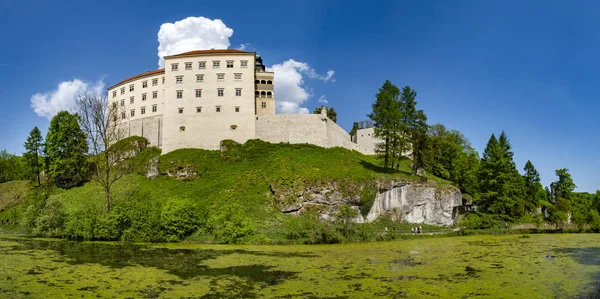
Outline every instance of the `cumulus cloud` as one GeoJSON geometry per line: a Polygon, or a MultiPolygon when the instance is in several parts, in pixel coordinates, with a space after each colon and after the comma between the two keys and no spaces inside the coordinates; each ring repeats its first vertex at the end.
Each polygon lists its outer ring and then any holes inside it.
{"type": "Polygon", "coordinates": [[[244,51],[247,48],[252,44],[249,43],[243,43],[245,44],[240,44],[240,45],[237,49],[244,51]]]}
{"type": "Polygon", "coordinates": [[[328,100],[326,99],[325,95],[321,95],[318,100],[319,103],[328,104],[328,100]]]}
{"type": "Polygon", "coordinates": [[[160,68],[164,67],[164,56],[173,55],[189,51],[209,49],[213,48],[218,49],[227,49],[230,45],[229,39],[233,34],[233,29],[229,28],[219,19],[212,20],[204,17],[189,17],[174,23],[165,23],[161,25],[158,34],[158,53],[159,59],[158,63],[160,68]]]}
{"type": "Polygon", "coordinates": [[[312,96],[308,91],[303,78],[303,73],[310,78],[322,80],[326,82],[333,79],[334,71],[331,70],[325,75],[318,74],[308,63],[296,61],[292,58],[282,63],[271,66],[266,70],[275,72],[274,90],[277,103],[276,109],[278,113],[308,113],[309,109],[300,106],[312,96]]]}
{"type": "Polygon", "coordinates": [[[79,79],[74,79],[70,81],[64,81],[58,84],[57,89],[43,93],[37,93],[31,96],[30,100],[32,108],[37,115],[43,117],[50,119],[59,112],[63,110],[71,111],[75,109],[75,100],[78,95],[88,93],[99,95],[104,92],[105,85],[102,79],[94,83],[85,82],[79,79]]]}

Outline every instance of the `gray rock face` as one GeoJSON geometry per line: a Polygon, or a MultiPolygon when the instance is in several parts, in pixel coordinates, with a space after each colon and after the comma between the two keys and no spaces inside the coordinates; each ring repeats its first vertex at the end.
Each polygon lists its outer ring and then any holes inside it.
{"type": "Polygon", "coordinates": [[[413,184],[405,182],[393,183],[391,189],[378,193],[371,209],[366,218],[367,222],[376,220],[380,215],[387,214],[396,220],[412,223],[420,223],[434,225],[454,225],[454,208],[462,205],[462,197],[460,192],[457,188],[446,186],[443,187],[413,184]]]}
{"type": "MultiPolygon", "coordinates": [[[[454,225],[454,209],[462,205],[462,196],[458,188],[446,185],[438,185],[431,181],[422,183],[403,181],[399,182],[387,181],[376,181],[375,184],[379,190],[366,218],[359,213],[354,222],[359,223],[375,221],[381,215],[389,216],[393,220],[436,225],[454,225]]],[[[353,184],[334,182],[328,182],[307,186],[297,186],[293,189],[279,187],[272,185],[271,190],[275,200],[275,205],[281,212],[299,215],[309,211],[317,211],[323,221],[335,221],[335,214],[340,206],[349,205],[358,210],[361,203],[361,192],[365,186],[357,183],[353,184]]]]}

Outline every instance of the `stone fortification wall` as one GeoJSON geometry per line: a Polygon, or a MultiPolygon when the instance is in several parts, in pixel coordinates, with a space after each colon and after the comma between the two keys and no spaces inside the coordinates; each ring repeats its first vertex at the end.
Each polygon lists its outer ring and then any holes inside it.
{"type": "Polygon", "coordinates": [[[162,115],[157,115],[141,118],[133,119],[123,123],[124,129],[123,133],[125,137],[136,136],[141,136],[147,138],[149,141],[151,146],[155,146],[159,147],[162,146],[163,123],[163,119],[162,115]]]}
{"type": "Polygon", "coordinates": [[[296,144],[308,143],[323,147],[343,147],[352,150],[357,150],[357,145],[351,142],[349,134],[328,118],[318,114],[274,114],[276,115],[257,116],[256,121],[256,138],[273,143],[286,142],[296,144]]]}

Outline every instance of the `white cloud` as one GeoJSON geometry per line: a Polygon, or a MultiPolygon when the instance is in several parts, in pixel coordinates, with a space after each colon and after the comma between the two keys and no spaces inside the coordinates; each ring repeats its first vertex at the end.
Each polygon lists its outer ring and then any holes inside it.
{"type": "Polygon", "coordinates": [[[240,45],[237,49],[244,51],[244,50],[252,44],[249,43],[243,43],[245,44],[240,44],[240,45]]]}
{"type": "Polygon", "coordinates": [[[328,100],[326,99],[325,95],[321,95],[318,100],[319,103],[328,104],[328,100]]]}
{"type": "Polygon", "coordinates": [[[43,117],[50,119],[59,112],[63,110],[72,111],[75,109],[75,100],[78,95],[89,93],[99,95],[104,92],[105,85],[102,79],[99,80],[93,84],[85,82],[79,79],[72,79],[74,80],[61,82],[55,90],[43,93],[37,93],[31,96],[30,100],[32,108],[37,115],[43,117]]]}
{"type": "Polygon", "coordinates": [[[204,17],[189,17],[174,23],[165,23],[161,25],[158,34],[158,53],[159,59],[158,63],[160,68],[164,67],[164,56],[172,55],[195,50],[204,50],[213,48],[218,49],[227,49],[230,45],[229,39],[233,34],[233,29],[229,28],[219,19],[212,20],[204,17]]]}
{"type": "Polygon", "coordinates": [[[331,70],[327,72],[327,75],[320,75],[308,64],[304,62],[300,62],[290,59],[282,63],[271,66],[266,70],[275,72],[274,90],[277,103],[276,108],[278,113],[309,113],[309,109],[300,106],[312,95],[307,90],[303,77],[303,73],[310,78],[322,80],[326,82],[332,79],[334,72],[331,70]]]}

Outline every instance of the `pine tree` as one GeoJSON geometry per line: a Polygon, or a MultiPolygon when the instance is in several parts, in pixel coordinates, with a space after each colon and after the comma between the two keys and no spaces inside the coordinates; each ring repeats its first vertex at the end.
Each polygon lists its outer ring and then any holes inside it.
{"type": "Polygon", "coordinates": [[[540,204],[540,201],[544,200],[545,196],[545,192],[541,182],[539,174],[532,163],[528,160],[524,168],[525,174],[524,172],[523,178],[525,183],[526,195],[526,199],[525,204],[527,208],[530,213],[535,213],[540,204]]]}
{"type": "Polygon", "coordinates": [[[428,131],[427,118],[423,110],[417,110],[416,106],[417,104],[416,100],[417,93],[408,86],[404,86],[399,102],[400,118],[400,122],[398,127],[399,133],[399,137],[396,142],[394,150],[398,161],[404,153],[411,149],[412,165],[413,174],[416,174],[418,169],[425,168],[429,162],[429,154],[428,156],[429,142],[427,132],[428,131]]]}
{"type": "Polygon", "coordinates": [[[382,160],[384,168],[388,169],[394,166],[396,156],[394,151],[399,135],[398,125],[400,121],[400,111],[398,98],[400,94],[400,90],[387,79],[380,89],[376,96],[376,100],[372,107],[372,113],[367,116],[374,122],[374,133],[375,137],[383,141],[376,145],[375,151],[382,160]]]}
{"type": "Polygon", "coordinates": [[[48,162],[48,166],[49,174],[56,185],[62,188],[71,188],[82,184],[88,179],[88,164],[86,160],[86,154],[88,150],[88,145],[86,141],[86,135],[81,129],[78,123],[78,116],[65,111],[61,111],[52,118],[45,141],[45,152],[48,162]]]}
{"type": "Polygon", "coordinates": [[[32,130],[24,145],[26,151],[23,156],[24,156],[27,168],[28,175],[31,177],[37,177],[37,181],[39,186],[41,184],[40,175],[42,170],[41,155],[43,151],[43,138],[41,132],[37,126],[32,129],[32,130]]]}
{"type": "Polygon", "coordinates": [[[570,174],[568,169],[564,168],[560,169],[556,169],[555,173],[559,179],[551,184],[553,196],[553,200],[555,207],[558,211],[567,212],[571,211],[571,196],[576,186],[570,174]]]}

